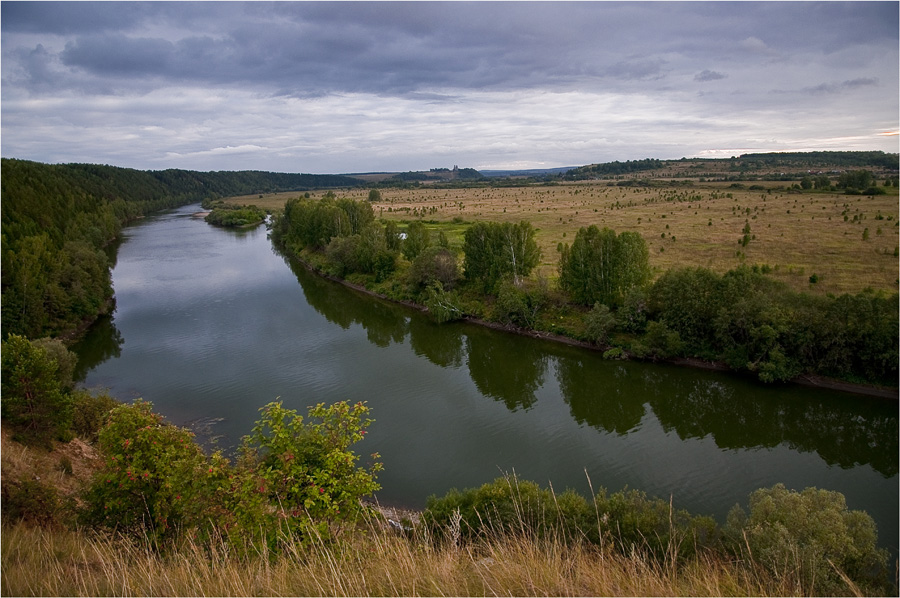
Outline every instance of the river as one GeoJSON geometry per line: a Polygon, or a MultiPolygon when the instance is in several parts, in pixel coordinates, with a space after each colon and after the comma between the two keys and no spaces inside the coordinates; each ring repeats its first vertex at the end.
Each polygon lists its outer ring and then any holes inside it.
{"type": "Polygon", "coordinates": [[[420,509],[429,495],[479,485],[509,472],[561,491],[569,486],[589,496],[590,484],[613,491],[628,487],[673,500],[676,507],[714,516],[721,522],[736,502],[746,506],[751,491],[780,482],[795,490],[810,486],[843,492],[850,508],[867,510],[878,523],[880,544],[896,552],[898,541],[898,416],[896,402],[791,385],[767,386],[738,376],[673,366],[603,360],[597,352],[459,323],[436,325],[420,312],[373,298],[318,277],[274,251],[263,227],[240,231],[217,228],[190,216],[201,208],[195,205],[158,214],[125,229],[112,274],[118,304],[112,317],[99,321],[77,346],[80,379],[85,387],[107,389],[122,401],[142,397],[175,424],[194,426],[203,440],[229,451],[250,431],[261,406],[276,399],[304,414],[310,404],[366,400],[376,421],[357,450],[361,455],[380,452],[384,466],[377,496],[381,503],[420,509]]]}

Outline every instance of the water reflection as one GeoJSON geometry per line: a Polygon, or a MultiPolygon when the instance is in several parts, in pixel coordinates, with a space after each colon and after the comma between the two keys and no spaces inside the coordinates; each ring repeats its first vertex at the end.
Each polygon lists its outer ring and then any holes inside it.
{"type": "Polygon", "coordinates": [[[623,435],[636,428],[645,414],[643,380],[638,376],[630,375],[627,366],[597,360],[592,354],[581,357],[573,356],[560,356],[556,362],[556,374],[562,396],[569,407],[573,418],[580,424],[586,424],[599,430],[623,435]]]}
{"type": "Polygon", "coordinates": [[[866,463],[886,477],[897,475],[898,431],[896,413],[882,401],[860,397],[856,404],[808,389],[756,388],[751,384],[730,387],[718,381],[697,379],[690,382],[671,375],[664,386],[673,390],[664,397],[656,396],[649,402],[663,427],[676,431],[681,439],[712,436],[721,449],[769,448],[782,445],[801,452],[815,452],[829,464],[847,468],[866,463]]]}
{"type": "Polygon", "coordinates": [[[485,329],[473,328],[467,331],[466,338],[467,361],[470,377],[481,393],[505,404],[510,411],[515,411],[520,408],[528,410],[536,401],[535,393],[544,383],[544,374],[547,368],[548,356],[540,345],[509,334],[501,334],[485,329]]]}
{"type": "Polygon", "coordinates": [[[412,317],[409,323],[410,345],[413,351],[418,355],[424,356],[435,365],[446,368],[458,368],[463,364],[465,353],[462,326],[455,323],[437,324],[424,317],[412,317]]]}
{"type": "Polygon", "coordinates": [[[88,372],[98,365],[109,359],[120,357],[124,339],[114,323],[113,316],[109,315],[98,319],[81,339],[71,348],[79,357],[73,376],[76,381],[83,381],[88,372]]]}
{"type": "Polygon", "coordinates": [[[347,329],[354,323],[361,325],[365,329],[369,341],[382,348],[394,343],[402,343],[405,338],[408,327],[407,317],[399,307],[370,296],[355,292],[331,281],[325,279],[311,272],[302,265],[285,258],[300,283],[307,301],[312,307],[329,321],[347,329]]]}

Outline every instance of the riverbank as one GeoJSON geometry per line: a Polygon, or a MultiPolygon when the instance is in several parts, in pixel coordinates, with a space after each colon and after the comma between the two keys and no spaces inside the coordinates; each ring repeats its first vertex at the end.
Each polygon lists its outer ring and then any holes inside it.
{"type": "MultiPolygon", "coordinates": [[[[900,388],[894,388],[851,382],[814,374],[802,374],[790,380],[787,384],[796,384],[808,387],[840,391],[870,397],[897,401],[900,397],[900,388]]],[[[545,340],[593,351],[605,352],[613,347],[594,344],[558,334],[519,327],[469,316],[464,316],[461,321],[503,332],[545,340]]],[[[424,312],[429,311],[425,306],[408,300],[398,300],[355,283],[328,273],[282,246],[281,250],[289,253],[291,258],[316,275],[369,296],[424,312]]],[[[673,357],[662,359],[656,359],[655,362],[706,370],[736,373],[723,362],[717,361],[710,361],[689,357],[673,357]]],[[[635,359],[635,355],[623,350],[621,358],[635,359]]]]}

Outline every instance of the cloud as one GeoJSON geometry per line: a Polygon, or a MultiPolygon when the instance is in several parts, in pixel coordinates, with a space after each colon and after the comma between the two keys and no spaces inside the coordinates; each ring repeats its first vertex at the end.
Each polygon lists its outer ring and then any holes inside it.
{"type": "MultiPolygon", "coordinates": [[[[336,172],[502,163],[568,165],[618,159],[682,157],[713,148],[745,147],[761,139],[775,139],[785,148],[814,142],[816,131],[799,131],[798,120],[817,122],[822,140],[850,139],[861,131],[897,130],[897,94],[872,94],[872,90],[898,88],[898,4],[879,2],[834,3],[456,2],[250,2],[2,2],[2,129],[3,155],[49,161],[97,161],[139,167],[250,168],[336,172]]],[[[871,135],[886,145],[895,140],[871,135]]]]}
{"type": "Polygon", "coordinates": [[[698,73],[694,76],[694,80],[697,81],[704,82],[724,79],[727,78],[727,75],[714,71],[708,70],[703,70],[702,72],[698,73]]]}

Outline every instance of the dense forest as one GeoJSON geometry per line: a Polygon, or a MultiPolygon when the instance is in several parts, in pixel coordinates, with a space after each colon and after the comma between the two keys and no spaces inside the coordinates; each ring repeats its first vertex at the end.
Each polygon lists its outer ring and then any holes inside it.
{"type": "Polygon", "coordinates": [[[108,166],[81,164],[50,165],[14,159],[2,159],[2,325],[4,336],[18,334],[33,338],[59,335],[73,330],[108,310],[112,296],[108,257],[104,248],[117,237],[123,224],[154,211],[218,197],[334,186],[355,186],[361,183],[356,179],[334,175],[288,174],[250,171],[236,172],[197,172],[181,170],[144,171],[108,166]]]}

